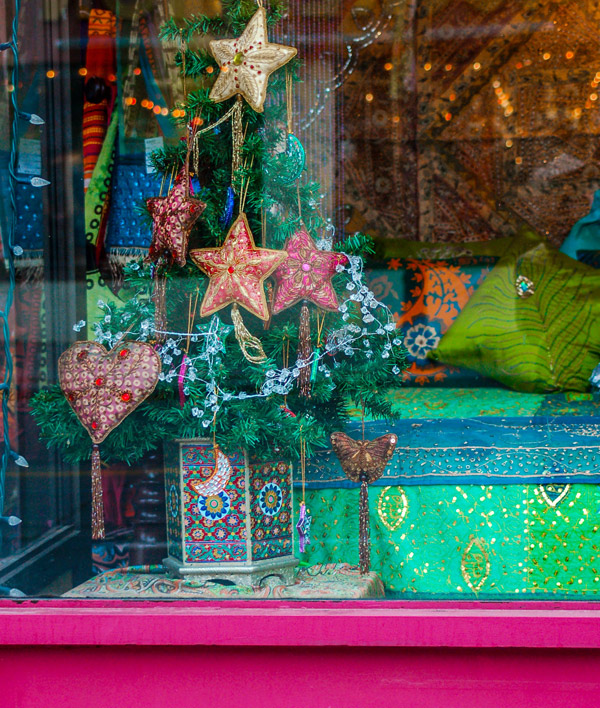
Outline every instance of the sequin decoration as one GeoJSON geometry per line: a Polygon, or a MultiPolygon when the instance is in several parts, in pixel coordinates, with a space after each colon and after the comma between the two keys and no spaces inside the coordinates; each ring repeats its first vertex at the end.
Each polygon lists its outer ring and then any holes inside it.
{"type": "Polygon", "coordinates": [[[166,255],[169,260],[175,262],[181,267],[185,266],[188,246],[191,229],[206,207],[205,203],[190,196],[189,187],[185,182],[187,178],[182,170],[177,178],[174,187],[166,197],[157,197],[147,200],[147,206],[154,223],[152,240],[149,251],[149,259],[155,263],[166,255]]]}
{"type": "Polygon", "coordinates": [[[199,269],[207,274],[210,280],[200,308],[200,315],[205,318],[230,304],[237,303],[261,319],[267,321],[269,314],[264,289],[264,281],[288,255],[285,251],[261,248],[257,248],[245,214],[242,213],[233,224],[221,248],[203,248],[190,251],[190,256],[199,269]]]}
{"type": "Polygon", "coordinates": [[[379,518],[386,528],[392,532],[400,528],[404,521],[408,512],[408,502],[407,497],[402,487],[393,487],[384,487],[378,496],[377,503],[377,509],[379,518]]]}
{"type": "Polygon", "coordinates": [[[103,346],[95,342],[85,341],[75,343],[60,356],[58,364],[59,381],[62,390],[78,418],[96,444],[100,443],[132,412],[154,391],[161,369],[161,360],[150,344],[138,342],[122,343],[108,352],[103,346]],[[128,356],[121,355],[125,349],[129,352],[128,356]]]}
{"type": "Polygon", "coordinates": [[[273,314],[277,314],[302,300],[307,300],[326,310],[335,311],[338,306],[338,300],[332,282],[337,266],[347,264],[347,259],[344,254],[319,250],[305,227],[303,224],[287,241],[284,248],[288,256],[275,272],[276,286],[273,304],[273,314]]]}
{"type": "Polygon", "coordinates": [[[571,484],[549,484],[545,485],[540,485],[538,489],[542,498],[550,507],[554,508],[558,507],[567,496],[571,488],[571,484]]]}
{"type": "Polygon", "coordinates": [[[528,278],[520,274],[516,279],[515,286],[517,294],[520,298],[527,298],[531,296],[535,293],[534,283],[528,278]]]}
{"type": "Polygon", "coordinates": [[[213,473],[206,481],[194,479],[190,481],[190,485],[195,492],[202,496],[206,497],[217,494],[224,490],[228,483],[232,473],[232,468],[229,460],[217,446],[214,451],[216,460],[213,473]]]}
{"type": "Polygon", "coordinates": [[[482,540],[475,537],[471,537],[470,541],[462,556],[461,563],[461,569],[462,575],[469,588],[474,592],[481,590],[490,574],[490,564],[489,555],[482,540]]]}

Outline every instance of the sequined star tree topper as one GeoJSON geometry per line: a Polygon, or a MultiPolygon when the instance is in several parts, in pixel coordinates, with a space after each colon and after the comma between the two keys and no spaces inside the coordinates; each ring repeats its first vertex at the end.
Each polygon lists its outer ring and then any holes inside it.
{"type": "Polygon", "coordinates": [[[263,112],[269,76],[290,61],[297,53],[296,48],[269,42],[267,31],[267,15],[264,7],[259,7],[240,37],[233,39],[215,40],[210,42],[210,49],[220,68],[220,73],[210,93],[211,101],[222,102],[237,94],[241,95],[255,112],[263,112]]]}

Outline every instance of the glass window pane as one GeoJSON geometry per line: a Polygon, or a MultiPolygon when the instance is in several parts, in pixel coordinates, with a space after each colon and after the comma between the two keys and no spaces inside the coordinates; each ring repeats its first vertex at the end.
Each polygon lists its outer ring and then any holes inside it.
{"type": "Polygon", "coordinates": [[[391,599],[579,599],[596,596],[600,576],[597,558],[600,382],[600,232],[598,228],[598,12],[594,3],[426,2],[232,1],[24,2],[2,9],[0,24],[0,188],[3,460],[0,472],[0,595],[87,597],[391,599]]]}

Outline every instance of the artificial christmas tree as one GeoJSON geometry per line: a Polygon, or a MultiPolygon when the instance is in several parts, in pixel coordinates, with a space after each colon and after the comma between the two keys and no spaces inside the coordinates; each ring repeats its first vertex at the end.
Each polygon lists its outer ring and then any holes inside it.
{"type": "MultiPolygon", "coordinates": [[[[183,140],[154,153],[153,162],[167,187],[167,196],[149,203],[155,234],[148,261],[133,261],[126,267],[122,303],[98,303],[105,316],[92,325],[97,343],[112,348],[118,342],[134,341],[152,344],[163,365],[156,388],[103,442],[104,459],[134,462],[149,450],[178,439],[179,453],[169,454],[167,489],[170,547],[180,546],[185,552],[172,558],[179,573],[187,562],[218,564],[220,555],[205,550],[236,539],[242,564],[251,564],[267,527],[277,529],[273,542],[259,547],[261,561],[291,556],[291,462],[327,445],[330,433],[345,428],[354,400],[372,417],[394,417],[383,392],[400,381],[405,355],[389,310],[378,301],[363,281],[363,257],[373,251],[370,238],[359,233],[333,242],[331,226],[319,209],[319,185],[305,178],[305,152],[293,131],[292,90],[300,69],[294,48],[269,42],[269,28],[282,16],[283,2],[272,0],[268,13],[260,0],[223,0],[223,17],[192,16],[181,27],[171,20],[162,29],[162,38],[186,43],[176,60],[188,82],[196,82],[184,105],[174,106],[183,140]],[[199,37],[215,38],[206,50],[188,46],[199,37]],[[264,524],[281,493],[278,522],[264,524]],[[200,553],[193,545],[206,544],[200,553]],[[240,504],[236,512],[232,493],[240,504]]],[[[40,393],[31,404],[47,443],[60,446],[68,460],[79,461],[89,458],[89,441],[59,387],[40,393]]],[[[302,544],[308,541],[305,509],[302,544]]]]}

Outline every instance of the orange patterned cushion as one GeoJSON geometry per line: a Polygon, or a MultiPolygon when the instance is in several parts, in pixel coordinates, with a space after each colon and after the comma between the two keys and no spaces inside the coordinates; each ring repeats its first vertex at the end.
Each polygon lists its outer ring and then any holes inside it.
{"type": "Polygon", "coordinates": [[[457,386],[485,384],[486,380],[476,373],[428,360],[426,356],[428,351],[436,347],[441,337],[450,327],[468,301],[498,260],[496,256],[464,256],[443,260],[393,258],[387,261],[387,269],[371,270],[368,284],[377,297],[391,309],[408,351],[409,367],[405,373],[406,382],[410,385],[446,385],[457,386]]]}

